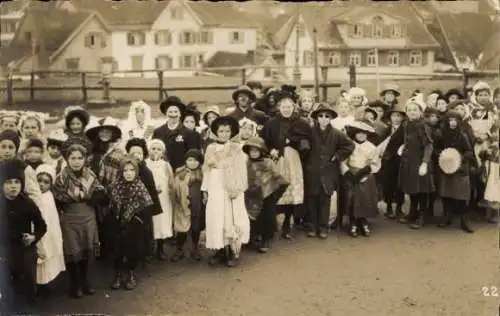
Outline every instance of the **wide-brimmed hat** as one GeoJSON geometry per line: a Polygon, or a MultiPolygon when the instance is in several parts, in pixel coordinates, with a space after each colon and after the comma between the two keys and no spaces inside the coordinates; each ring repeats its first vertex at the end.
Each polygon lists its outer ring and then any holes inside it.
{"type": "Polygon", "coordinates": [[[248,87],[252,89],[263,89],[263,86],[261,82],[259,81],[248,81],[247,84],[248,87]]]}
{"type": "Polygon", "coordinates": [[[385,94],[386,92],[391,91],[393,92],[396,97],[400,96],[399,87],[397,84],[393,83],[388,83],[386,84],[385,84],[381,92],[380,91],[380,96],[386,95],[385,94]]]}
{"type": "Polygon", "coordinates": [[[61,147],[64,142],[67,141],[68,137],[68,135],[61,129],[55,129],[48,134],[47,139],[47,146],[54,145],[61,147]]]}
{"type": "Polygon", "coordinates": [[[64,117],[66,128],[70,129],[69,128],[71,122],[75,117],[79,119],[82,123],[84,128],[88,125],[90,120],[90,116],[88,112],[86,110],[79,106],[71,106],[66,109],[65,119],[64,117]]]}
{"type": "Polygon", "coordinates": [[[221,116],[220,109],[217,105],[212,105],[214,106],[209,106],[205,112],[202,117],[202,119],[208,126],[207,116],[209,113],[213,113],[217,115],[218,117],[221,116]]]}
{"type": "Polygon", "coordinates": [[[345,126],[346,130],[351,129],[349,130],[357,131],[361,131],[368,134],[376,134],[375,128],[374,128],[372,123],[366,120],[356,120],[354,121],[349,123],[345,126]]]}
{"type": "Polygon", "coordinates": [[[44,163],[38,166],[35,171],[37,176],[41,174],[46,174],[50,176],[53,182],[56,178],[56,170],[53,166],[44,163]]]}
{"type": "Polygon", "coordinates": [[[110,142],[113,142],[121,138],[122,133],[120,127],[119,129],[119,124],[118,120],[108,116],[97,121],[92,122],[88,125],[85,133],[88,138],[92,140],[98,138],[99,131],[103,129],[108,129],[112,131],[112,136],[110,142]]]}
{"type": "Polygon", "coordinates": [[[259,149],[262,153],[263,155],[267,155],[268,149],[265,143],[264,139],[261,139],[263,138],[257,136],[253,136],[246,141],[242,148],[242,149],[247,155],[249,152],[250,148],[255,148],[259,149]]]}
{"type": "Polygon", "coordinates": [[[478,81],[472,88],[475,95],[478,91],[482,91],[484,90],[489,91],[490,95],[491,93],[491,88],[489,84],[483,81],[478,81]]]}
{"type": "Polygon", "coordinates": [[[450,102],[449,101],[450,96],[455,95],[459,96],[458,97],[458,99],[464,99],[464,95],[460,92],[461,91],[455,88],[451,88],[453,89],[448,90],[444,96],[444,100],[445,98],[446,102],[450,102]]]}
{"type": "Polygon", "coordinates": [[[397,103],[387,111],[387,115],[390,116],[390,114],[395,113],[400,113],[404,115],[406,115],[405,107],[401,104],[397,103]]]}
{"type": "Polygon", "coordinates": [[[9,120],[13,121],[17,126],[18,123],[20,118],[20,114],[16,111],[9,111],[4,110],[0,111],[0,121],[4,121],[9,120]]]}
{"type": "Polygon", "coordinates": [[[162,114],[166,114],[167,111],[169,107],[174,106],[178,107],[181,113],[181,117],[183,115],[186,109],[186,105],[182,102],[180,98],[176,96],[168,96],[160,105],[160,110],[162,114]]]}
{"type": "Polygon", "coordinates": [[[463,118],[462,114],[459,111],[455,110],[450,110],[446,112],[446,117],[449,118],[453,118],[457,120],[462,120],[463,118]]]}
{"type": "Polygon", "coordinates": [[[204,156],[201,150],[197,149],[189,149],[186,153],[184,157],[185,161],[186,160],[189,158],[193,158],[197,160],[200,164],[201,166],[204,162],[204,156]]]}
{"type": "Polygon", "coordinates": [[[231,138],[235,136],[239,133],[239,124],[237,120],[230,116],[221,116],[215,119],[210,127],[212,132],[216,135],[217,135],[217,131],[219,126],[222,125],[229,125],[231,129],[231,138]]]}
{"type": "Polygon", "coordinates": [[[147,144],[145,139],[139,138],[132,138],[128,140],[125,146],[125,149],[127,153],[128,153],[131,148],[134,147],[138,147],[142,148],[143,152],[144,158],[147,158],[149,152],[147,144]]]}
{"type": "Polygon", "coordinates": [[[318,114],[322,112],[326,112],[330,114],[332,117],[332,119],[336,118],[338,115],[336,111],[329,105],[327,103],[321,102],[323,103],[319,103],[315,109],[311,114],[311,116],[313,119],[317,119],[318,114]]]}
{"type": "Polygon", "coordinates": [[[448,104],[448,110],[452,110],[456,108],[460,105],[466,106],[468,101],[463,99],[458,99],[448,104]]]}
{"type": "Polygon", "coordinates": [[[374,120],[377,120],[378,116],[378,113],[372,108],[369,107],[365,108],[364,112],[367,113],[367,112],[373,114],[374,118],[374,120]]]}
{"type": "Polygon", "coordinates": [[[247,94],[248,98],[253,102],[256,100],[256,96],[254,92],[246,85],[243,85],[239,87],[232,93],[232,98],[234,102],[236,102],[238,95],[242,93],[245,94],[247,94]]]}
{"type": "Polygon", "coordinates": [[[366,105],[370,108],[382,108],[384,112],[384,113],[388,111],[391,107],[390,105],[386,103],[381,100],[378,100],[370,102],[366,105]]]}

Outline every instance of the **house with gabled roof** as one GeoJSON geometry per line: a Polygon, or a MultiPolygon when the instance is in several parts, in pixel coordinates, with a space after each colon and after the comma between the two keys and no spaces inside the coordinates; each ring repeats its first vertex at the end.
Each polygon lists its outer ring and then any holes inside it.
{"type": "Polygon", "coordinates": [[[110,42],[110,30],[99,14],[91,12],[70,12],[58,9],[30,8],[25,13],[20,21],[14,37],[8,47],[4,49],[0,58],[0,64],[11,71],[24,72],[49,70],[72,71],[84,70],[89,71],[100,71],[107,60],[111,58],[112,54],[110,42]]]}
{"type": "MultiPolygon", "coordinates": [[[[67,6],[67,10],[99,12],[111,29],[111,43],[113,50],[113,56],[118,70],[123,71],[131,70],[137,71],[158,69],[164,71],[164,76],[180,76],[191,75],[218,51],[246,54],[250,50],[255,50],[256,46],[258,25],[246,15],[227,3],[202,1],[198,2],[177,0],[161,1],[130,1],[126,3],[103,0],[71,0],[67,6]]],[[[144,75],[156,76],[156,73],[145,73],[144,75]]]]}
{"type": "Polygon", "coordinates": [[[359,73],[370,73],[373,77],[378,64],[379,73],[389,73],[393,75],[415,73],[428,74],[433,71],[434,54],[439,47],[438,43],[408,6],[383,4],[383,6],[369,3],[338,6],[334,3],[317,6],[310,3],[301,5],[297,8],[298,12],[293,13],[273,37],[276,46],[283,51],[288,78],[292,78],[296,47],[296,32],[299,27],[299,61],[303,80],[310,80],[314,79],[314,68],[313,31],[315,27],[318,44],[318,65],[329,65],[328,78],[333,80],[346,78],[349,64],[356,65],[359,73]]]}
{"type": "Polygon", "coordinates": [[[483,13],[467,13],[437,13],[432,23],[428,24],[427,28],[440,44],[439,56],[442,61],[450,64],[455,68],[460,70],[466,68],[472,70],[477,68],[481,55],[485,48],[489,40],[493,38],[493,35],[498,26],[493,23],[489,14],[483,13]]]}

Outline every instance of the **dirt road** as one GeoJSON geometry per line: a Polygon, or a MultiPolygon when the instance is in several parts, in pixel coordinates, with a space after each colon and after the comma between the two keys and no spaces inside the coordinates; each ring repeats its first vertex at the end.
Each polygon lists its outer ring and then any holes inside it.
{"type": "Polygon", "coordinates": [[[140,286],[133,292],[107,290],[111,276],[110,268],[96,265],[95,284],[99,291],[95,296],[72,301],[64,293],[64,277],[60,282],[52,298],[38,307],[36,313],[51,315],[66,313],[92,313],[118,315],[212,315],[216,316],[233,315],[251,316],[256,315],[290,316],[295,315],[367,315],[436,316],[441,315],[492,316],[497,314],[500,297],[483,296],[482,287],[500,288],[500,267],[497,228],[493,225],[476,223],[476,234],[463,234],[458,228],[441,229],[431,226],[418,231],[412,231],[401,225],[378,218],[374,223],[372,237],[354,239],[348,236],[333,233],[328,240],[310,239],[300,233],[294,241],[278,240],[270,253],[264,255],[248,252],[243,253],[240,266],[233,269],[208,267],[206,261],[196,264],[188,259],[177,264],[153,262],[148,273],[140,270],[140,286]]]}

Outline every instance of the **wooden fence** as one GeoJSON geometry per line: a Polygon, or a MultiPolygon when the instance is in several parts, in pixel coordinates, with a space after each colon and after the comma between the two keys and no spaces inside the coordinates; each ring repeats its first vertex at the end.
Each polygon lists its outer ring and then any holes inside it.
{"type": "MultiPolygon", "coordinates": [[[[1,100],[10,106],[15,103],[14,91],[29,93],[29,101],[37,102],[37,91],[81,91],[80,99],[85,105],[89,100],[89,92],[96,91],[102,91],[102,100],[110,100],[110,91],[120,91],[157,92],[157,98],[160,102],[172,91],[208,91],[235,90],[238,86],[247,82],[247,69],[270,68],[253,66],[242,68],[232,67],[196,69],[182,69],[184,70],[203,75],[208,73],[220,71],[228,71],[239,72],[240,76],[233,77],[234,83],[217,85],[213,84],[205,85],[176,86],[172,85],[166,86],[166,82],[180,79],[167,77],[162,70],[122,71],[107,75],[97,72],[43,71],[36,71],[28,73],[12,73],[7,76],[5,87],[0,87],[0,91],[6,92],[6,100],[1,100]],[[127,76],[131,75],[140,80],[147,73],[155,73],[156,82],[146,86],[115,86],[111,84],[110,78],[117,75],[127,76]],[[49,84],[43,80],[55,77],[60,79],[59,84],[55,83],[49,84]],[[80,78],[71,85],[66,85],[64,78],[76,78],[80,78]],[[19,77],[29,78],[29,85],[24,80],[22,85],[17,82],[19,77]],[[94,83],[89,83],[91,77],[94,83]]],[[[445,78],[452,78],[461,80],[464,91],[468,85],[471,78],[495,77],[500,74],[495,71],[484,71],[480,72],[464,70],[463,72],[418,74],[414,75],[416,79],[445,78]]],[[[318,98],[324,101],[328,99],[328,88],[341,88],[341,82],[332,82],[328,77],[329,69],[333,66],[319,66],[321,78],[317,85],[311,84],[301,84],[301,88],[315,88],[318,98]]],[[[359,78],[367,75],[388,76],[402,76],[397,74],[375,72],[371,73],[364,72],[358,73],[357,67],[351,64],[346,74],[350,87],[356,86],[359,78]]],[[[281,70],[294,67],[280,67],[281,70]]],[[[404,74],[404,76],[412,76],[412,74],[404,74]]],[[[274,84],[278,83],[274,80],[274,84]]]]}

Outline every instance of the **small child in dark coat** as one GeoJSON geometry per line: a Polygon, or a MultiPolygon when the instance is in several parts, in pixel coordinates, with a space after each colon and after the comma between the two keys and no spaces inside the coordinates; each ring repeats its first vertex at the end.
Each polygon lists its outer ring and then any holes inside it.
{"type": "Polygon", "coordinates": [[[7,216],[3,216],[2,221],[5,217],[7,223],[6,230],[8,230],[8,261],[10,268],[10,272],[14,287],[22,292],[30,304],[35,303],[36,293],[36,275],[37,253],[36,243],[46,234],[47,227],[39,209],[32,200],[23,194],[24,178],[24,165],[18,160],[10,160],[2,163],[0,167],[0,175],[3,188],[3,193],[0,199],[3,206],[1,212],[5,212],[7,216]]]}

